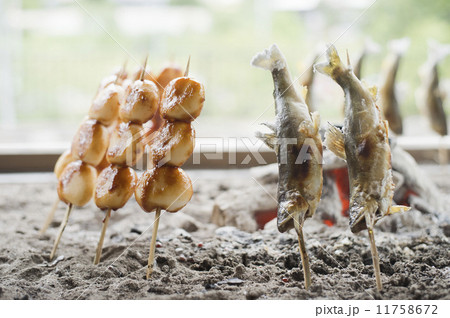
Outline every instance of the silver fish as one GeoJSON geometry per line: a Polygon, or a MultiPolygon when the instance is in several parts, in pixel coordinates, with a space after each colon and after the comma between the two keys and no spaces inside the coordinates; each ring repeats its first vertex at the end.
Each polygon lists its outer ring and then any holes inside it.
{"type": "Polygon", "coordinates": [[[438,64],[443,58],[450,54],[450,45],[446,45],[440,44],[434,41],[429,41],[429,47],[428,58],[425,64],[420,69],[419,74],[421,78],[421,85],[417,94],[417,104],[422,111],[429,119],[432,129],[442,136],[444,136],[448,134],[446,115],[443,108],[443,100],[445,96],[441,90],[439,81],[438,64]]]}
{"type": "Polygon", "coordinates": [[[408,48],[410,43],[409,37],[400,39],[394,40],[389,43],[390,53],[384,62],[384,71],[382,75],[382,83],[380,86],[380,103],[383,110],[384,118],[388,121],[390,129],[396,134],[403,134],[403,129],[402,118],[399,107],[395,90],[395,83],[396,77],[400,63],[402,57],[408,48]]]}
{"type": "Polygon", "coordinates": [[[324,74],[329,76],[339,84],[344,91],[345,97],[345,117],[343,131],[333,126],[327,131],[325,138],[325,145],[338,156],[346,160],[348,168],[350,193],[350,205],[349,209],[350,227],[353,233],[368,229],[376,280],[378,289],[382,289],[379,265],[379,260],[374,237],[373,229],[376,222],[388,214],[409,209],[405,207],[391,206],[394,192],[394,186],[392,178],[391,155],[388,137],[387,122],[381,118],[380,110],[375,103],[376,89],[369,89],[363,86],[354,74],[351,68],[343,65],[334,46],[330,45],[327,52],[328,63],[315,65],[315,69],[324,74]]]}
{"type": "Polygon", "coordinates": [[[309,260],[307,254],[303,234],[303,227],[305,219],[311,217],[316,211],[322,193],[322,143],[319,132],[320,122],[319,114],[316,112],[311,114],[305,102],[292,81],[284,56],[275,44],[269,48],[259,53],[253,58],[251,65],[271,71],[274,83],[274,93],[276,116],[276,125],[267,125],[274,131],[269,134],[259,134],[260,138],[270,147],[275,150],[278,160],[279,179],[278,186],[278,204],[277,223],[280,233],[293,228],[297,231],[305,281],[305,288],[310,288],[310,277],[309,260]]]}

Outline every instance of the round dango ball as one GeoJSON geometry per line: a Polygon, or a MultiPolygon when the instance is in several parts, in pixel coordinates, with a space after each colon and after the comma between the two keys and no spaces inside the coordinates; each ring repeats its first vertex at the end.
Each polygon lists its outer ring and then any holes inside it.
{"type": "Polygon", "coordinates": [[[144,172],[139,181],[135,191],[135,196],[136,200],[143,210],[147,212],[151,212],[158,208],[162,209],[169,212],[176,212],[183,208],[191,199],[193,192],[192,184],[190,179],[187,175],[181,168],[169,166],[164,166],[160,167],[155,167],[144,172]]]}
{"type": "Polygon", "coordinates": [[[160,111],[163,118],[170,121],[192,121],[200,115],[205,99],[205,92],[203,84],[188,77],[181,77],[171,81],[164,90],[161,101],[160,111]]]}
{"type": "Polygon", "coordinates": [[[76,206],[83,206],[88,203],[93,196],[97,174],[96,168],[80,160],[76,160],[68,164],[63,170],[59,179],[57,190],[60,200],[68,204],[70,203],[76,206]]]}
{"type": "Polygon", "coordinates": [[[127,97],[125,102],[119,107],[119,115],[122,121],[143,124],[152,118],[158,109],[159,101],[159,94],[157,86],[153,82],[146,80],[142,81],[138,80],[132,84],[130,92],[127,97]]]}
{"type": "Polygon", "coordinates": [[[80,126],[74,137],[72,144],[71,152],[74,159],[81,160],[94,166],[99,165],[103,159],[109,143],[109,132],[107,128],[95,119],[86,119],[80,126]]]}
{"type": "Polygon", "coordinates": [[[109,85],[101,91],[99,93],[94,100],[89,110],[89,117],[97,120],[104,125],[108,126],[118,118],[119,107],[124,95],[124,90],[121,86],[114,84],[109,85]]]}
{"type": "Polygon", "coordinates": [[[150,152],[151,160],[158,166],[164,165],[181,166],[188,160],[194,150],[195,140],[195,132],[190,123],[178,121],[174,122],[166,122],[158,131],[150,146],[150,152]]]}
{"type": "Polygon", "coordinates": [[[116,210],[122,208],[130,198],[134,192],[137,181],[137,177],[135,172],[132,168],[125,166],[109,165],[98,175],[96,183],[94,200],[96,205],[101,209],[109,209],[116,210]]]}
{"type": "Polygon", "coordinates": [[[144,152],[144,146],[142,140],[144,136],[144,131],[142,125],[122,122],[112,134],[110,140],[110,145],[107,152],[107,159],[110,163],[125,166],[133,166],[142,156],[144,152]]]}

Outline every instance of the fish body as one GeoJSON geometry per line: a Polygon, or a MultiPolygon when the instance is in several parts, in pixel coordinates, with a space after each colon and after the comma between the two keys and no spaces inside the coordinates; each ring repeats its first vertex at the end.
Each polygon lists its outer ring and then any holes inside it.
{"type": "Polygon", "coordinates": [[[274,131],[269,134],[260,134],[259,137],[277,153],[279,176],[277,195],[278,199],[277,222],[278,230],[282,233],[294,227],[297,233],[304,276],[305,288],[308,289],[311,283],[310,267],[303,232],[303,225],[306,218],[312,217],[316,210],[321,197],[323,179],[322,174],[322,143],[319,132],[320,120],[317,112],[311,114],[305,102],[292,81],[284,56],[275,44],[258,54],[252,59],[251,65],[271,71],[274,83],[274,92],[276,119],[275,125],[266,125],[274,131]]]}
{"type": "Polygon", "coordinates": [[[376,95],[376,88],[369,89],[363,86],[351,68],[343,65],[334,46],[330,45],[327,51],[328,63],[316,65],[315,69],[329,76],[340,85],[344,92],[345,98],[345,117],[343,131],[331,125],[325,136],[326,146],[338,156],[346,160],[348,169],[350,194],[349,213],[350,230],[354,233],[367,229],[369,238],[377,289],[382,290],[381,275],[378,252],[375,244],[374,227],[375,223],[385,216],[397,212],[406,211],[410,208],[399,206],[391,206],[394,192],[394,187],[391,164],[391,154],[388,136],[388,123],[382,119],[380,110],[375,103],[376,95]]]}
{"type": "Polygon", "coordinates": [[[273,127],[273,133],[259,136],[277,153],[279,174],[278,195],[278,211],[277,222],[279,231],[284,232],[295,227],[295,222],[302,226],[305,219],[312,216],[316,210],[321,197],[322,185],[322,144],[319,132],[320,121],[318,113],[311,114],[304,100],[293,84],[285,59],[278,47],[274,45],[253,57],[252,65],[271,71],[274,83],[274,93],[276,116],[276,123],[273,127]]]}
{"type": "Polygon", "coordinates": [[[407,38],[400,39],[391,41],[390,46],[391,52],[384,62],[384,71],[382,77],[382,83],[380,87],[380,102],[383,112],[384,117],[388,122],[390,129],[396,134],[402,134],[403,130],[402,117],[400,111],[395,89],[395,83],[401,59],[409,46],[409,39],[407,38]]]}
{"type": "Polygon", "coordinates": [[[450,53],[450,45],[443,45],[436,42],[429,42],[429,48],[428,59],[425,64],[421,67],[419,74],[421,78],[421,85],[418,92],[417,101],[419,107],[428,118],[431,126],[434,131],[443,136],[448,135],[448,130],[445,111],[444,112],[443,103],[444,95],[440,89],[438,65],[441,60],[450,53]]]}
{"type": "Polygon", "coordinates": [[[330,46],[327,51],[328,63],[316,65],[315,69],[329,76],[341,86],[345,95],[345,117],[343,131],[333,126],[327,131],[325,143],[328,148],[341,158],[346,159],[349,173],[350,201],[349,214],[351,231],[356,233],[367,228],[372,228],[377,221],[390,212],[394,189],[391,165],[391,155],[389,143],[387,122],[382,119],[380,110],[375,103],[376,90],[367,88],[357,79],[351,68],[343,65],[334,46],[330,46]]]}

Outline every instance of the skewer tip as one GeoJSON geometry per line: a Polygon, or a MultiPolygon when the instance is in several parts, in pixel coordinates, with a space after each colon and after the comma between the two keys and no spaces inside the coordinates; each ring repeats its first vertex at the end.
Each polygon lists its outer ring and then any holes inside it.
{"type": "Polygon", "coordinates": [[[189,73],[190,64],[191,56],[190,54],[189,56],[186,67],[184,75],[184,77],[188,77],[189,73]]]}
{"type": "Polygon", "coordinates": [[[148,55],[147,55],[144,62],[143,67],[141,72],[140,81],[143,81],[145,77],[147,63],[148,59],[148,55]]]}

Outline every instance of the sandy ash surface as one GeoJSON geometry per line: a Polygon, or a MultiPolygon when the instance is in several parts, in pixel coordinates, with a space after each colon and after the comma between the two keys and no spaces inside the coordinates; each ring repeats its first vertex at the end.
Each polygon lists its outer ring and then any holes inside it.
{"type": "MultiPolygon", "coordinates": [[[[366,233],[351,234],[344,218],[335,227],[328,227],[315,219],[306,221],[305,232],[312,271],[312,285],[309,291],[304,289],[296,236],[294,232],[279,234],[272,221],[262,230],[252,233],[244,232],[232,227],[217,227],[209,222],[215,197],[226,189],[255,186],[247,171],[231,172],[190,171],[195,191],[192,202],[177,214],[162,213],[153,279],[144,280],[154,214],[143,213],[133,198],[123,209],[113,213],[107,231],[101,264],[97,267],[92,264],[104,214],[91,203],[87,206],[73,211],[57,252],[58,262],[48,263],[48,259],[65,207],[61,202],[54,221],[44,237],[39,235],[39,229],[56,197],[55,183],[51,174],[0,175],[0,299],[450,299],[449,226],[417,211],[412,211],[405,215],[398,215],[380,223],[375,233],[381,261],[382,280],[385,288],[382,292],[376,291],[371,256],[366,233]]],[[[447,177],[434,167],[427,167],[430,173],[442,189],[448,193],[450,183],[447,170],[447,177]]]]}

